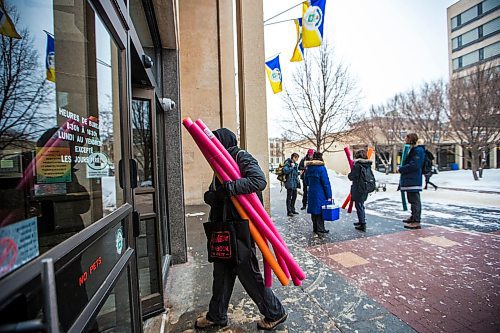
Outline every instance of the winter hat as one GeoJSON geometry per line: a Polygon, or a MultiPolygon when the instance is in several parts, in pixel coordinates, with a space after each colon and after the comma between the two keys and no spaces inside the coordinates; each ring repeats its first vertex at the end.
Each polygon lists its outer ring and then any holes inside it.
{"type": "Polygon", "coordinates": [[[315,150],[313,149],[308,149],[307,154],[308,156],[312,156],[314,154],[315,150]]]}

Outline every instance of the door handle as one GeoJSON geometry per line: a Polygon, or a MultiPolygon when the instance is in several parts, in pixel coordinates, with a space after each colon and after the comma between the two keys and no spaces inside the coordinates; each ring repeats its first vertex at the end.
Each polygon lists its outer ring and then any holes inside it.
{"type": "MultiPolygon", "coordinates": [[[[130,175],[131,187],[132,189],[137,188],[138,181],[137,180],[137,175],[138,171],[137,170],[138,168],[137,163],[134,159],[130,159],[129,161],[130,167],[130,175]]],[[[119,181],[120,188],[124,189],[124,169],[123,160],[120,160],[118,165],[119,181]]]]}
{"type": "Polygon", "coordinates": [[[137,176],[138,172],[137,170],[138,168],[137,163],[135,159],[130,159],[130,170],[131,184],[131,188],[137,188],[138,184],[137,176]]]}
{"type": "Polygon", "coordinates": [[[133,235],[134,237],[138,237],[140,234],[140,216],[139,212],[135,211],[133,211],[132,216],[133,226],[132,231],[133,229],[133,235]]]}
{"type": "Polygon", "coordinates": [[[123,185],[123,171],[124,173],[123,166],[123,161],[121,158],[118,165],[119,187],[123,189],[124,188],[123,185]]]}

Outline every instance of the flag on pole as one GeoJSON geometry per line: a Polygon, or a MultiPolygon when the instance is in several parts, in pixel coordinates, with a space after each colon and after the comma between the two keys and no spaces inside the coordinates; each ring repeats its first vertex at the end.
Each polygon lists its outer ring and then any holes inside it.
{"type": "Polygon", "coordinates": [[[46,31],[47,38],[46,57],[45,63],[46,65],[46,79],[50,81],[55,83],[56,78],[55,67],[55,52],[54,37],[46,31]]]}
{"type": "Polygon", "coordinates": [[[14,25],[11,19],[6,12],[3,6],[3,2],[0,2],[0,34],[5,35],[5,36],[17,39],[21,39],[22,38],[18,33],[16,30],[14,25]]]}
{"type": "Polygon", "coordinates": [[[304,50],[302,43],[302,18],[297,18],[299,19],[294,19],[294,22],[296,26],[297,36],[297,42],[291,59],[289,60],[292,62],[298,62],[303,60],[304,50]]]}
{"type": "Polygon", "coordinates": [[[303,8],[303,17],[302,40],[302,44],[304,48],[310,48],[320,46],[322,42],[323,36],[324,19],[325,9],[326,0],[311,0],[306,2],[303,8]]]}
{"type": "Polygon", "coordinates": [[[270,60],[265,63],[266,74],[267,74],[269,80],[274,94],[278,93],[282,91],[282,78],[280,64],[279,59],[279,55],[277,55],[277,56],[270,60]]]}

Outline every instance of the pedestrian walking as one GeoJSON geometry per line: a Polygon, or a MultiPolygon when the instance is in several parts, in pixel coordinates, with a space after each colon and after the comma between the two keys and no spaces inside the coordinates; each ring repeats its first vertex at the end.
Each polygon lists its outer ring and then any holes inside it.
{"type": "Polygon", "coordinates": [[[312,160],[313,155],[315,151],[314,149],[308,149],[306,156],[305,156],[300,160],[299,165],[299,170],[300,178],[302,181],[302,194],[303,192],[302,199],[302,205],[301,210],[305,210],[307,207],[307,202],[308,186],[306,185],[304,180],[306,169],[305,163],[312,160]]]}
{"type": "MultiPolygon", "coordinates": [[[[425,149],[425,158],[423,166],[423,173],[425,181],[424,189],[427,190],[429,184],[433,186],[436,191],[438,187],[438,186],[431,182],[430,179],[432,176],[434,172],[434,156],[431,151],[425,149]]],[[[424,141],[420,138],[417,142],[417,145],[423,145],[424,141]]]]}
{"type": "Polygon", "coordinates": [[[412,145],[409,154],[403,162],[403,165],[398,168],[398,170],[401,175],[400,190],[407,192],[407,199],[411,206],[411,216],[403,221],[405,223],[403,227],[410,229],[421,229],[421,204],[420,193],[422,190],[422,174],[425,155],[425,145],[417,145],[418,136],[414,133],[411,133],[406,136],[405,143],[412,145]]]}
{"type": "Polygon", "coordinates": [[[298,166],[297,161],[298,163],[299,156],[297,153],[293,153],[290,158],[285,161],[283,169],[283,173],[286,177],[285,186],[287,193],[286,203],[287,211],[287,216],[293,216],[298,213],[295,208],[295,204],[297,196],[297,189],[300,188],[300,184],[298,166]]]}
{"type": "Polygon", "coordinates": [[[322,153],[315,152],[311,161],[306,162],[307,171],[304,178],[305,182],[309,188],[308,193],[307,213],[311,214],[311,217],[313,225],[313,232],[317,234],[324,234],[329,232],[329,230],[325,229],[323,216],[322,215],[322,206],[326,203],[332,203],[332,191],[326,168],[322,157],[322,153]]]}
{"type": "Polygon", "coordinates": [[[352,181],[351,190],[351,199],[354,201],[358,220],[354,225],[357,230],[366,231],[366,219],[364,203],[367,199],[369,193],[375,189],[375,179],[371,169],[372,161],[368,159],[366,150],[358,150],[355,154],[355,160],[354,167],[348,175],[348,178],[352,181]]]}
{"type": "MultiPolygon", "coordinates": [[[[239,279],[246,292],[255,303],[264,317],[257,322],[257,329],[271,330],[287,319],[287,314],[281,303],[270,288],[266,288],[260,271],[256,254],[255,244],[252,239],[249,255],[239,263],[213,262],[213,276],[212,295],[209,305],[208,314],[198,317],[195,323],[196,328],[203,329],[221,326],[226,326],[228,322],[227,313],[228,308],[236,277],[239,279]]],[[[267,185],[265,176],[256,159],[249,153],[237,147],[236,135],[228,129],[222,128],[213,132],[218,139],[236,161],[243,177],[234,181],[227,181],[222,185],[215,176],[209,190],[204,195],[205,202],[211,206],[209,217],[210,222],[221,221],[224,217],[228,220],[242,220],[234,206],[228,198],[235,195],[257,193],[262,202],[262,192],[267,185]]]]}

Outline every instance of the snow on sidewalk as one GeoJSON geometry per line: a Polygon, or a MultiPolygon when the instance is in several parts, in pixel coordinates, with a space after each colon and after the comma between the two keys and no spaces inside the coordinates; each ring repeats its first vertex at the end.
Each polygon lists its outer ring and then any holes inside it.
{"type": "MultiPolygon", "coordinates": [[[[437,204],[450,205],[500,208],[500,169],[488,169],[484,170],[483,177],[480,181],[474,181],[470,170],[448,171],[443,171],[431,178],[432,182],[439,186],[454,188],[454,190],[440,189],[436,190],[424,190],[422,193],[422,201],[437,204]],[[462,191],[459,189],[470,190],[480,190],[495,191],[499,194],[491,193],[485,193],[462,191]]],[[[375,192],[369,196],[367,202],[370,202],[381,199],[387,199],[400,202],[401,195],[396,185],[399,181],[400,174],[386,174],[375,171],[375,177],[378,183],[387,183],[387,192],[381,191],[375,192]]],[[[351,183],[345,175],[338,174],[332,170],[328,171],[334,194],[334,199],[341,204],[349,192],[351,183]]]]}

